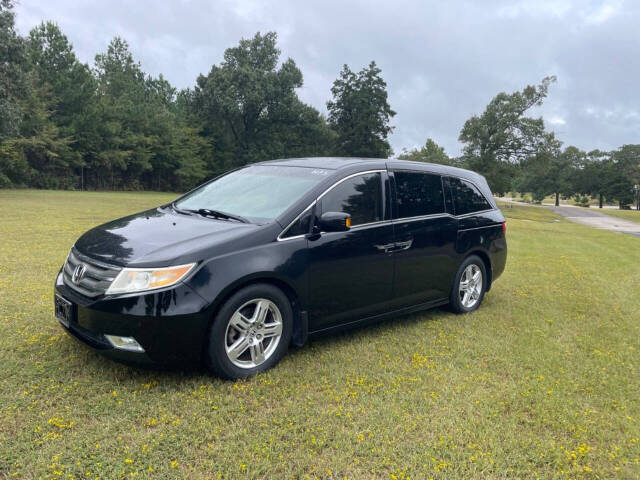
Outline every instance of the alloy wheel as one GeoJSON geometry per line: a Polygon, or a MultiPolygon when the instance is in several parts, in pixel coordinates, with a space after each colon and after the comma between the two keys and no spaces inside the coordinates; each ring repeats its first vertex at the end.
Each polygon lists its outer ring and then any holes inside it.
{"type": "Polygon", "coordinates": [[[461,305],[468,309],[474,307],[478,302],[482,293],[483,281],[482,271],[478,265],[472,263],[466,267],[461,276],[459,286],[459,296],[461,305]]]}
{"type": "Polygon", "coordinates": [[[262,364],[273,355],[281,339],[283,328],[282,314],[275,303],[267,299],[259,298],[248,301],[235,311],[228,321],[225,334],[225,351],[231,363],[238,367],[246,369],[254,368],[262,364]]]}

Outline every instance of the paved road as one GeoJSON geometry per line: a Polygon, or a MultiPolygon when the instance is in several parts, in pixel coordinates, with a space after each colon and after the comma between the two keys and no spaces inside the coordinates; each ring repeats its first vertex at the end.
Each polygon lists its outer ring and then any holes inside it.
{"type": "Polygon", "coordinates": [[[616,232],[631,234],[640,237],[640,223],[635,222],[613,217],[597,211],[591,208],[564,206],[557,207],[553,206],[548,206],[551,210],[565,217],[569,220],[597,228],[610,230],[616,232]]]}

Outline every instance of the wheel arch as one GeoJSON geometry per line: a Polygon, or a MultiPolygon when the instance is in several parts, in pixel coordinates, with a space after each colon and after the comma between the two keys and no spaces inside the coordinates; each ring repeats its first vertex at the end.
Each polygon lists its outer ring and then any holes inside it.
{"type": "Polygon", "coordinates": [[[469,252],[465,255],[464,259],[468,258],[469,256],[476,255],[482,260],[485,265],[485,269],[487,274],[487,286],[486,291],[489,291],[491,289],[493,277],[492,266],[491,261],[489,256],[486,252],[482,250],[477,249],[469,252]]]}
{"type": "Polygon", "coordinates": [[[297,346],[301,346],[305,343],[308,331],[306,313],[302,309],[300,296],[293,286],[281,278],[266,274],[256,274],[239,279],[230,285],[222,291],[211,305],[208,312],[209,322],[207,329],[207,334],[203,340],[202,348],[203,358],[206,351],[210,329],[220,309],[229,298],[237,292],[246,287],[257,284],[266,284],[271,285],[281,290],[287,297],[291,304],[293,315],[293,332],[291,343],[297,346]]]}

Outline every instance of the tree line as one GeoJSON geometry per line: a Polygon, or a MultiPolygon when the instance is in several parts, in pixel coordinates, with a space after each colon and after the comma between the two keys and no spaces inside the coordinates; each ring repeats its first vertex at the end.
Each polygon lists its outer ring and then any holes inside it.
{"type": "MultiPolygon", "coordinates": [[[[390,123],[395,114],[388,103],[387,86],[375,61],[356,72],[345,64],[331,88],[326,117],[300,99],[295,91],[303,85],[303,74],[292,59],[282,59],[275,32],[259,33],[226,50],[222,61],[197,78],[193,87],[177,90],[161,74],[156,77],[145,73],[124,39],[115,36],[104,52],[96,55],[92,66],[79,61],[69,40],[55,23],[43,22],[23,37],[16,32],[12,0],[0,0],[0,188],[119,189],[144,189],[182,191],[220,173],[251,162],[287,157],[324,156],[388,157],[393,153],[387,137],[394,130],[390,123]]],[[[452,159],[432,138],[421,148],[401,151],[400,158],[461,166],[484,174],[496,194],[514,190],[530,192],[537,201],[552,193],[559,196],[586,195],[626,205],[634,201],[634,185],[640,183],[640,145],[625,145],[612,152],[583,151],[573,145],[564,148],[553,132],[546,131],[543,119],[526,116],[530,109],[542,104],[555,77],[547,77],[541,83],[510,94],[501,93],[492,99],[483,113],[466,120],[458,137],[463,146],[461,156],[452,159]]]]}
{"type": "Polygon", "coordinates": [[[399,158],[458,166],[482,173],[487,179],[494,193],[501,195],[511,191],[531,193],[533,200],[539,202],[549,195],[555,196],[555,205],[559,204],[560,198],[575,197],[578,204],[588,205],[589,197],[598,198],[600,208],[605,201],[618,203],[621,209],[639,200],[638,185],[640,181],[640,144],[624,145],[613,151],[594,150],[587,152],[575,146],[563,146],[554,133],[546,130],[543,119],[530,117],[526,114],[531,108],[541,105],[547,95],[550,84],[556,81],[556,77],[546,77],[539,85],[529,86],[520,91],[509,94],[503,92],[494,97],[481,115],[475,115],[464,123],[458,139],[463,145],[462,155],[452,159],[432,139],[428,139],[424,147],[403,152],[399,158]]]}
{"type": "Polygon", "coordinates": [[[80,62],[67,38],[56,24],[44,21],[23,38],[15,30],[12,0],[0,0],[0,187],[184,190],[207,178],[238,166],[261,160],[288,157],[343,155],[385,157],[392,152],[386,135],[390,132],[389,119],[395,114],[388,105],[386,85],[374,61],[357,73],[345,65],[332,89],[333,98],[328,104],[328,119],[298,98],[296,91],[303,83],[303,74],[292,59],[280,59],[276,33],[257,34],[226,50],[222,62],[197,78],[193,88],[177,90],[161,75],[154,77],[144,72],[124,39],[114,38],[103,53],[96,55],[93,67],[80,62]]]}

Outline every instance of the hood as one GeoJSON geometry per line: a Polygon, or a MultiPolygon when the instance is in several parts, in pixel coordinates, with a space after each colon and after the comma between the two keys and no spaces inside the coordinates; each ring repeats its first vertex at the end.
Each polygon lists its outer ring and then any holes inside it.
{"type": "Polygon", "coordinates": [[[184,263],[191,261],[186,259],[189,255],[212,245],[226,243],[255,230],[260,227],[253,224],[247,224],[192,215],[179,214],[170,208],[158,208],[135,214],[103,224],[88,231],[77,240],[75,247],[80,253],[107,263],[123,266],[167,266],[173,264],[175,259],[184,259],[184,263]]]}

